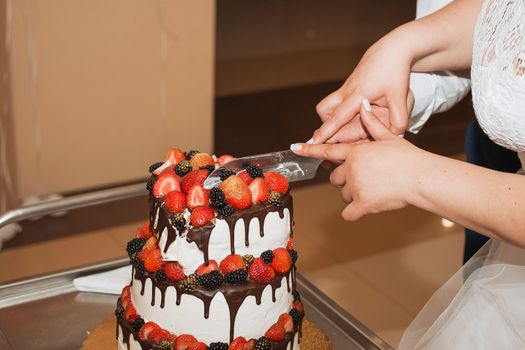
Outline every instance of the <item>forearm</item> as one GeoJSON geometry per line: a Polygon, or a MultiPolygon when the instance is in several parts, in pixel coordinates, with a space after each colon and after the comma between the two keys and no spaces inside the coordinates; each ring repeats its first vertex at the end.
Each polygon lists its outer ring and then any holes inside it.
{"type": "Polygon", "coordinates": [[[425,152],[413,179],[414,189],[409,195],[409,203],[449,219],[460,224],[492,237],[496,237],[520,246],[525,247],[525,198],[525,176],[498,172],[455,160],[425,152]]]}

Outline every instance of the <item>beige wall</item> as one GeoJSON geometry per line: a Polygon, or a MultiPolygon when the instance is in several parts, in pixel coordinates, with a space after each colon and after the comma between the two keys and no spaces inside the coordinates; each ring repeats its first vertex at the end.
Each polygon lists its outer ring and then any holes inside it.
{"type": "Polygon", "coordinates": [[[12,79],[11,83],[14,130],[14,150],[19,196],[71,190],[143,177],[148,164],[161,158],[169,146],[195,147],[208,152],[212,147],[215,7],[212,0],[175,0],[171,1],[135,0],[17,0],[13,2],[12,39],[12,79]],[[165,115],[162,110],[163,85],[165,89],[165,115]],[[162,35],[166,38],[163,54],[162,35]]]}

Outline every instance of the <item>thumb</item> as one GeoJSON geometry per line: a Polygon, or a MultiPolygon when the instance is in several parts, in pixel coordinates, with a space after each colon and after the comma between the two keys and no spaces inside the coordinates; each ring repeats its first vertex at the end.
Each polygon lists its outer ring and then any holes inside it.
{"type": "Polygon", "coordinates": [[[370,135],[374,140],[382,140],[389,139],[395,137],[395,136],[380,120],[371,110],[370,102],[365,98],[362,102],[360,114],[362,123],[364,127],[370,135]]]}
{"type": "Polygon", "coordinates": [[[391,127],[390,128],[393,133],[398,134],[404,134],[408,126],[408,117],[407,100],[407,96],[399,92],[397,92],[391,96],[387,96],[387,101],[390,114],[391,127]]]}
{"type": "Polygon", "coordinates": [[[344,208],[341,214],[344,220],[351,221],[355,221],[367,214],[365,208],[361,205],[359,201],[355,200],[354,200],[344,208]]]}

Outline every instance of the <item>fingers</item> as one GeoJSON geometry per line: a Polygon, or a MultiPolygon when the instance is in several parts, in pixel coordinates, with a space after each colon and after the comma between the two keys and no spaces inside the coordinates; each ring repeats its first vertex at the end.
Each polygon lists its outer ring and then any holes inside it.
{"type": "Polygon", "coordinates": [[[367,214],[366,209],[361,205],[359,201],[355,200],[354,200],[344,208],[341,214],[344,220],[351,221],[355,221],[361,218],[365,215],[367,214]]]}
{"type": "Polygon", "coordinates": [[[395,93],[397,94],[387,97],[388,107],[390,111],[390,118],[391,124],[390,128],[393,133],[398,135],[403,134],[406,130],[408,126],[408,120],[407,99],[406,94],[404,97],[402,93],[395,93]]]}
{"type": "Polygon", "coordinates": [[[296,143],[298,144],[292,144],[290,148],[293,152],[301,156],[309,157],[319,159],[330,161],[336,163],[341,163],[345,160],[348,153],[350,149],[351,145],[345,144],[322,144],[318,145],[314,144],[296,143]]]}
{"type": "Polygon", "coordinates": [[[361,121],[364,127],[370,135],[374,140],[383,140],[391,138],[396,137],[379,119],[375,114],[371,112],[371,108],[368,100],[364,99],[362,103],[361,110],[361,121]]]}
{"type": "Polygon", "coordinates": [[[319,115],[321,120],[324,122],[330,118],[333,114],[333,112],[336,108],[343,100],[341,93],[337,90],[326,97],[316,106],[316,110],[319,115]]]}
{"type": "Polygon", "coordinates": [[[331,172],[330,176],[330,180],[331,184],[337,187],[343,187],[346,183],[346,179],[344,169],[342,166],[339,166],[331,172]]]}

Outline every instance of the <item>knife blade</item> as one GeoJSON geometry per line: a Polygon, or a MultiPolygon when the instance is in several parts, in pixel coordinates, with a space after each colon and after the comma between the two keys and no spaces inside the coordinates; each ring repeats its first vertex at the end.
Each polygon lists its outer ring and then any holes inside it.
{"type": "Polygon", "coordinates": [[[255,165],[261,167],[264,173],[270,171],[282,174],[287,178],[289,182],[293,182],[306,180],[314,178],[318,168],[322,161],[317,159],[299,156],[289,150],[250,156],[234,159],[224,164],[209,174],[203,185],[206,190],[217,186],[221,181],[220,176],[224,168],[231,169],[237,173],[243,170],[249,165],[255,165]]]}

